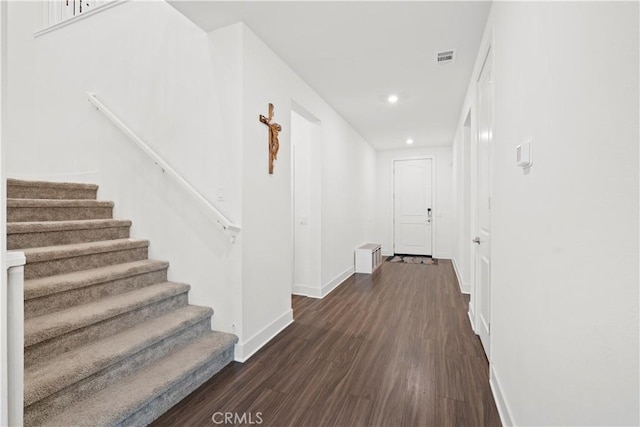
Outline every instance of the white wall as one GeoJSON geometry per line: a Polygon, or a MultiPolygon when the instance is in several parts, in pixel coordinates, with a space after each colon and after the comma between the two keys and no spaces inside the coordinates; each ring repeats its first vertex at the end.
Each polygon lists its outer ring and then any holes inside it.
{"type": "Polygon", "coordinates": [[[352,273],[354,268],[354,250],[363,244],[372,241],[374,233],[376,191],[380,178],[376,172],[376,151],[343,120],[337,116],[330,121],[323,120],[322,207],[322,294],[324,295],[352,273]]]}
{"type": "Polygon", "coordinates": [[[208,36],[164,3],[128,2],[33,40],[33,29],[37,26],[40,3],[11,3],[10,7],[10,22],[22,23],[24,41],[9,44],[16,73],[11,86],[21,93],[9,99],[13,117],[10,136],[5,143],[8,176],[62,180],[90,181],[100,184],[99,198],[116,200],[115,216],[133,219],[132,236],[151,239],[150,256],[171,261],[170,278],[192,284],[191,301],[215,308],[213,327],[220,330],[242,332],[237,328],[241,321],[233,292],[238,284],[241,240],[233,247],[189,198],[184,196],[142,153],[87,102],[85,91],[92,91],[206,197],[235,222],[241,221],[241,110],[237,94],[241,89],[241,28],[229,28],[208,36]],[[215,200],[221,186],[225,202],[215,200]]]}
{"type": "Polygon", "coordinates": [[[377,152],[377,168],[376,227],[376,241],[382,245],[383,255],[393,255],[393,249],[393,164],[395,160],[430,157],[434,157],[435,177],[435,206],[434,210],[435,218],[435,244],[432,255],[436,258],[451,258],[453,247],[453,190],[452,147],[432,147],[430,148],[411,148],[396,150],[385,150],[377,152]]]}
{"type": "MultiPolygon", "coordinates": [[[[7,275],[5,274],[6,258],[6,221],[0,221],[0,270],[2,270],[2,274],[0,274],[0,425],[8,425],[8,408],[9,404],[8,393],[8,358],[7,335],[7,275]]],[[[6,182],[2,141],[5,139],[5,117],[6,113],[5,104],[7,52],[6,48],[7,44],[7,3],[0,3],[0,177],[2,183],[6,182]]],[[[3,183],[0,187],[0,208],[2,212],[6,209],[6,187],[3,183]]]]}
{"type": "Polygon", "coordinates": [[[321,287],[317,296],[323,296],[353,272],[353,250],[371,237],[375,188],[375,150],[358,134],[247,27],[243,25],[243,169],[243,263],[242,267],[243,299],[243,326],[246,339],[242,344],[244,354],[251,354],[259,343],[286,325],[291,320],[290,301],[293,276],[291,110],[301,107],[319,120],[322,131],[321,152],[321,166],[322,260],[321,287]],[[280,148],[273,175],[268,174],[267,128],[258,119],[258,114],[266,114],[269,102],[275,105],[274,120],[284,127],[279,136],[280,148]]]}
{"type": "Polygon", "coordinates": [[[6,63],[6,90],[3,94],[4,105],[12,107],[5,110],[6,122],[4,127],[3,152],[7,168],[5,172],[10,177],[12,162],[28,163],[28,153],[16,153],[12,148],[33,144],[36,129],[28,119],[34,115],[35,103],[34,99],[35,93],[34,82],[36,73],[34,32],[39,29],[41,6],[36,2],[21,2],[12,1],[6,2],[7,14],[7,21],[6,28],[7,34],[6,63]]]}
{"type": "Polygon", "coordinates": [[[39,3],[11,3],[10,17],[21,37],[9,46],[14,55],[15,85],[9,101],[13,118],[6,145],[7,175],[16,177],[97,182],[100,186],[99,198],[116,200],[115,216],[133,219],[132,236],[151,239],[150,256],[171,261],[170,278],[191,283],[190,302],[214,307],[213,328],[239,334],[238,358],[244,360],[291,321],[291,301],[293,242],[290,119],[294,105],[309,112],[322,123],[322,142],[315,147],[321,157],[322,179],[315,183],[317,194],[322,187],[322,204],[315,222],[323,230],[321,278],[317,286],[320,297],[353,271],[353,249],[371,237],[375,188],[375,152],[356,132],[242,23],[206,33],[164,2],[125,2],[116,7],[34,39],[31,35],[40,22],[39,3]],[[87,102],[85,91],[93,92],[212,203],[243,228],[234,246],[142,153],[87,102]],[[275,119],[284,126],[280,138],[280,149],[273,176],[267,173],[267,127],[258,121],[258,114],[266,114],[269,101],[275,105],[275,119]]]}
{"type": "MultiPolygon", "coordinates": [[[[637,3],[524,3],[494,2],[484,42],[493,41],[494,70],[493,197],[491,352],[492,384],[505,421],[518,425],[639,425],[639,353],[638,148],[639,28],[637,3]],[[533,167],[528,174],[515,165],[515,146],[529,138],[533,138],[533,167]]],[[[469,93],[472,99],[475,88],[472,83],[469,93]]]]}
{"type": "Polygon", "coordinates": [[[241,344],[245,358],[267,339],[292,321],[291,304],[292,263],[291,170],[290,131],[290,96],[286,90],[288,78],[275,70],[284,67],[278,58],[251,33],[243,24],[239,24],[242,30],[243,42],[243,205],[243,217],[244,237],[242,276],[243,300],[243,328],[246,339],[241,344]],[[268,175],[268,128],[258,120],[260,114],[267,115],[269,102],[275,105],[274,120],[284,128],[278,137],[280,147],[273,175],[268,175]]]}

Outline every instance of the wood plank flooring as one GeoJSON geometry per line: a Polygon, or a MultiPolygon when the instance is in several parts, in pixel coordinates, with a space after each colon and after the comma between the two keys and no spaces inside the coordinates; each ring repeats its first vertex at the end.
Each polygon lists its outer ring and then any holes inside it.
{"type": "Polygon", "coordinates": [[[500,421],[488,382],[488,364],[477,336],[472,332],[467,315],[468,298],[461,294],[450,261],[440,260],[439,265],[421,265],[386,262],[375,275],[356,274],[322,300],[293,296],[294,323],[285,330],[244,364],[234,362],[153,423],[152,426],[204,426],[227,425],[306,426],[498,426],[500,421]],[[238,414],[224,424],[224,413],[238,414]],[[217,412],[215,424],[212,418],[217,412]]]}

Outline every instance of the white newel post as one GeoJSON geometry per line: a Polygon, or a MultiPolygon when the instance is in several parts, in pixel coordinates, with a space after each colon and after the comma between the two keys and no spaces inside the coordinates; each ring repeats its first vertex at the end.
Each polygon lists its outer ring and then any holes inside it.
{"type": "Polygon", "coordinates": [[[24,342],[24,267],[26,260],[24,253],[16,251],[8,251],[6,257],[6,307],[6,316],[6,347],[2,350],[6,350],[6,374],[6,389],[3,394],[6,398],[7,420],[8,426],[23,426],[23,400],[24,342]]]}

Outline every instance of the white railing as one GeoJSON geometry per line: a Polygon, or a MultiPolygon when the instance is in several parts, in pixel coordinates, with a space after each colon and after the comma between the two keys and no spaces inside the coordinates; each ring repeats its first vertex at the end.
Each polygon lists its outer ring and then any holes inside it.
{"type": "Polygon", "coordinates": [[[1,324],[3,329],[1,334],[2,340],[1,375],[2,383],[0,391],[1,398],[0,425],[19,426],[23,425],[23,406],[24,336],[24,266],[26,259],[23,252],[9,251],[6,255],[4,269],[5,278],[3,284],[2,294],[0,298],[2,306],[0,312],[3,317],[1,324]]]}
{"type": "Polygon", "coordinates": [[[35,33],[36,37],[46,33],[65,26],[115,6],[123,3],[128,0],[42,0],[43,10],[42,16],[44,29],[35,33]]]}
{"type": "Polygon", "coordinates": [[[183,178],[148,145],[139,137],[116,116],[97,98],[95,94],[87,93],[89,101],[112,122],[161,168],[162,172],[174,180],[176,184],[192,197],[208,216],[214,220],[217,225],[229,235],[232,243],[235,241],[237,235],[241,230],[241,226],[232,222],[214,206],[200,193],[190,184],[183,178]]]}

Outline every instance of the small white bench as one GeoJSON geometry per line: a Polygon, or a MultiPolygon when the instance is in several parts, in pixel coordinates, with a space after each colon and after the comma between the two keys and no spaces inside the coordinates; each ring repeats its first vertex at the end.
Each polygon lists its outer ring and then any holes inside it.
{"type": "Polygon", "coordinates": [[[381,245],[376,243],[369,243],[355,249],[355,273],[363,273],[370,274],[377,270],[382,265],[383,259],[381,252],[381,245]]]}

